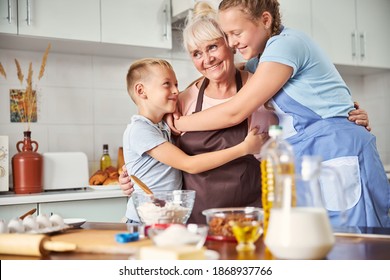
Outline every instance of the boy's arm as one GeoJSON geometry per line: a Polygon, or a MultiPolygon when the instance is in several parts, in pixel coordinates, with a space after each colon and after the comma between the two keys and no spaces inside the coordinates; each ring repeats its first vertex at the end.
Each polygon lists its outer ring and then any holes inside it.
{"type": "Polygon", "coordinates": [[[262,145],[268,136],[267,134],[257,134],[257,128],[250,131],[244,141],[237,145],[226,149],[202,154],[191,156],[188,155],[174,145],[168,142],[166,142],[152,149],[147,152],[150,156],[163,163],[172,167],[186,172],[192,174],[203,172],[220,166],[228,162],[245,155],[259,153],[262,145]]]}

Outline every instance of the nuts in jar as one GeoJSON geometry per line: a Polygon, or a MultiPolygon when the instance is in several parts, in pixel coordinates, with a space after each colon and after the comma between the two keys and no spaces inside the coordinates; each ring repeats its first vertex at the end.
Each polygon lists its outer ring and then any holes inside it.
{"type": "Polygon", "coordinates": [[[206,216],[206,220],[208,224],[209,228],[209,236],[218,237],[225,237],[234,239],[234,237],[231,226],[229,225],[229,221],[260,221],[262,226],[263,220],[263,211],[261,208],[253,207],[241,207],[237,208],[216,208],[204,210],[202,213],[206,216]]]}

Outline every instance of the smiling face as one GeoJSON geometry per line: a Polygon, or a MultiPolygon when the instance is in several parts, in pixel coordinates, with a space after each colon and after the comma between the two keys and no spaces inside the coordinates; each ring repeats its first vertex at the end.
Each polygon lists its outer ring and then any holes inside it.
{"type": "Polygon", "coordinates": [[[267,41],[270,37],[271,33],[270,27],[271,23],[271,18],[270,14],[266,12],[257,20],[252,19],[238,7],[233,7],[219,12],[218,18],[220,26],[227,36],[230,47],[234,48],[241,53],[244,59],[249,59],[257,56],[263,52],[267,41]]]}
{"type": "Polygon", "coordinates": [[[234,70],[234,55],[232,50],[226,43],[225,38],[221,38],[213,40],[205,41],[199,44],[195,47],[189,50],[193,63],[198,71],[204,76],[208,78],[209,80],[219,82],[217,81],[222,81],[229,77],[230,73],[234,70]]]}
{"type": "Polygon", "coordinates": [[[158,65],[149,66],[149,74],[143,83],[143,91],[141,96],[145,99],[147,110],[151,114],[160,116],[167,113],[171,113],[175,111],[179,91],[177,85],[177,80],[174,71],[168,68],[158,65]]]}

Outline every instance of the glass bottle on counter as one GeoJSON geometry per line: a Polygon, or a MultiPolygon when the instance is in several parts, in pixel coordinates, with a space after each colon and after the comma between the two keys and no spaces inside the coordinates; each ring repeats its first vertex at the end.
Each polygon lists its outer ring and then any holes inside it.
{"type": "Polygon", "coordinates": [[[264,214],[264,238],[266,237],[271,209],[275,204],[289,203],[294,207],[296,203],[296,196],[294,183],[292,180],[289,192],[284,192],[283,196],[280,195],[284,188],[289,186],[278,186],[278,182],[282,183],[286,183],[286,180],[277,180],[285,176],[293,177],[295,172],[294,163],[294,154],[292,146],[282,138],[282,127],[278,125],[274,125],[269,127],[269,134],[270,138],[263,146],[261,150],[261,165],[260,163],[261,173],[262,203],[264,214]],[[289,193],[289,198],[285,195],[289,193]]]}
{"type": "Polygon", "coordinates": [[[104,144],[103,147],[103,155],[101,156],[100,163],[100,169],[104,171],[106,168],[112,165],[111,162],[111,158],[109,154],[109,149],[108,144],[104,144]]]}
{"type": "MultiPolygon", "coordinates": [[[[331,205],[335,202],[340,203],[344,202],[340,186],[339,175],[335,169],[328,167],[322,166],[321,157],[304,155],[300,160],[301,164],[300,168],[302,172],[292,175],[279,175],[277,180],[275,200],[270,217],[267,236],[264,240],[265,245],[274,256],[279,259],[324,259],[332,248],[335,242],[334,235],[326,207],[331,205]],[[298,194],[297,206],[290,205],[292,185],[298,194]],[[336,192],[332,190],[330,196],[327,195],[327,188],[335,188],[336,192]],[[326,204],[331,196],[330,205],[326,204]]],[[[330,217],[335,217],[338,221],[337,213],[333,211],[330,217]]],[[[340,209],[345,209],[343,204],[339,204],[340,209]]]]}

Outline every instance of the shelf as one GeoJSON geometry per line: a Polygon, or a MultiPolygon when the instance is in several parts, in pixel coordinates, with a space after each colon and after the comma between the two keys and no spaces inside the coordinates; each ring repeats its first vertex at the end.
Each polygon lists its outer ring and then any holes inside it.
{"type": "Polygon", "coordinates": [[[100,199],[120,197],[125,197],[121,190],[116,188],[105,190],[97,190],[88,187],[86,188],[70,190],[54,191],[49,191],[40,193],[30,194],[16,194],[12,192],[0,193],[0,206],[20,204],[35,203],[53,202],[68,201],[85,200],[92,199],[100,199]]]}

